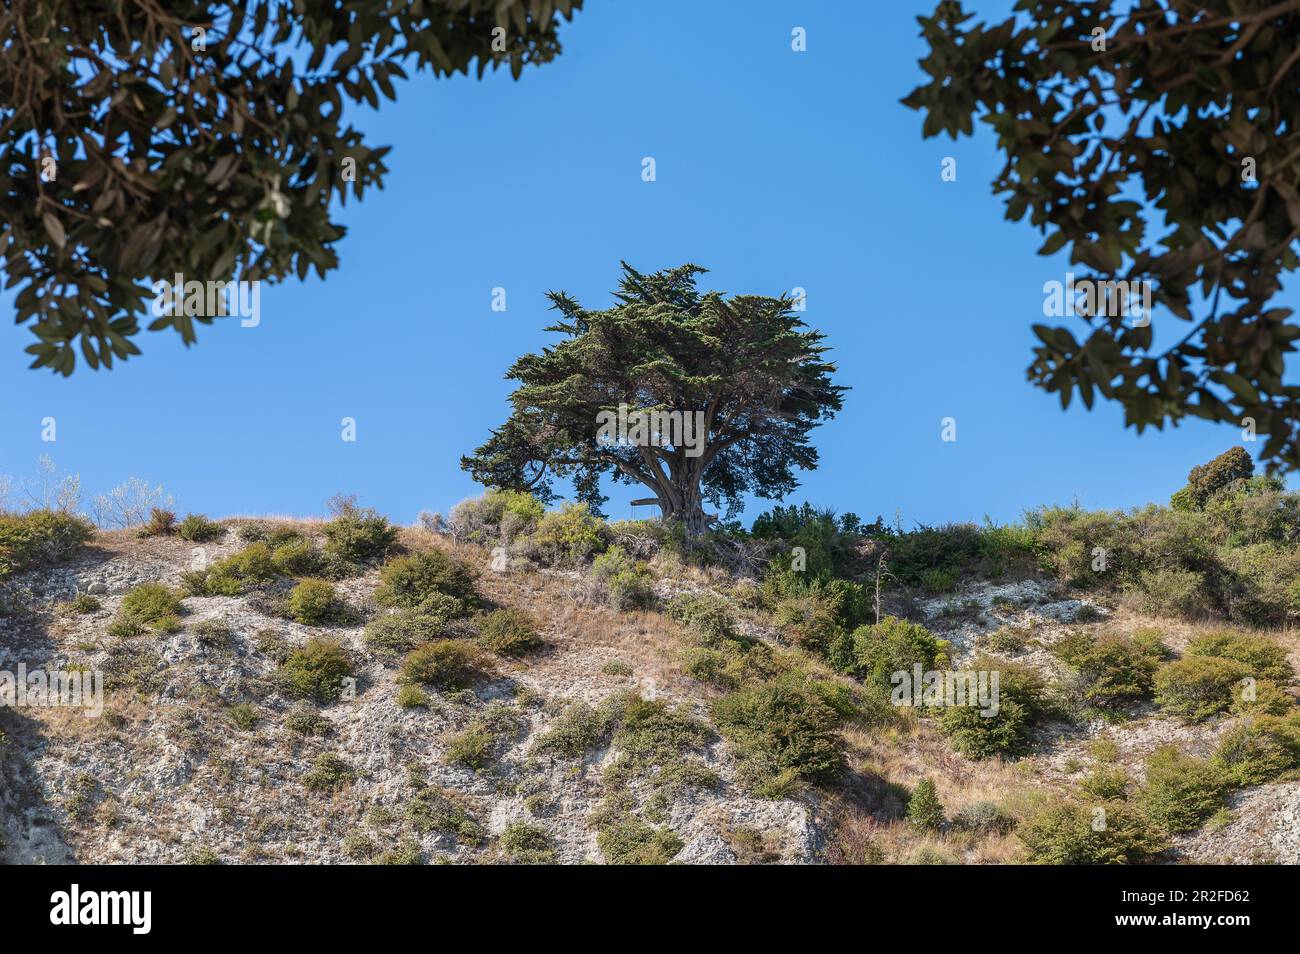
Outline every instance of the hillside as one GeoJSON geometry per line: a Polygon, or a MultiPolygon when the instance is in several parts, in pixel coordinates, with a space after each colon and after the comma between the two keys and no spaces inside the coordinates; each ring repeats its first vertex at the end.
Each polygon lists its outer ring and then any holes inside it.
{"type": "MultiPolygon", "coordinates": [[[[1036,861],[1300,862],[1300,742],[1290,678],[1300,659],[1294,632],[1142,611],[1145,602],[1103,588],[1068,585],[1042,555],[992,568],[985,558],[920,586],[900,581],[917,536],[892,539],[894,567],[875,623],[872,580],[781,581],[784,540],[750,536],[743,559],[692,560],[653,524],[603,524],[576,507],[543,515],[536,505],[498,494],[402,530],[349,504],[332,521],[202,520],[94,534],[0,580],[0,670],[102,671],[107,689],[98,719],[73,708],[0,707],[0,859],[8,862],[321,863],[665,862],[684,863],[998,863],[1036,861]],[[879,674],[923,668],[1001,672],[1001,714],[992,719],[892,705],[879,674]],[[1258,698],[1233,699],[1233,685],[1258,674],[1258,698]],[[938,811],[927,810],[924,781],[933,782],[938,811]]],[[[839,541],[870,562],[871,533],[844,526],[805,556],[837,563],[839,541]]],[[[958,532],[950,528],[942,553],[958,553],[958,532]]]]}

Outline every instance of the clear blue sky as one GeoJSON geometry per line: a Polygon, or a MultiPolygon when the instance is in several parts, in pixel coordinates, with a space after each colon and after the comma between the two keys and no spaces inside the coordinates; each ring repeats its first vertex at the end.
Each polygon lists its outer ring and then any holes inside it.
{"type": "MultiPolygon", "coordinates": [[[[1000,163],[991,137],[921,140],[921,116],[897,103],[920,80],[917,15],[933,2],[797,4],[591,1],[562,34],[564,55],[514,82],[505,74],[477,80],[416,78],[377,114],[353,114],[373,145],[392,144],[387,188],[343,209],[342,265],[327,277],[263,289],[260,328],[241,328],[235,319],[200,330],[199,345],[186,351],[172,331],[142,334],[143,355],[107,373],[82,368],[69,380],[26,369],[28,330],[0,324],[0,473],[30,473],[43,452],[97,493],[133,475],[166,485],[180,509],[211,513],[321,513],[327,496],[349,491],[403,522],[481,491],[457,465],[507,415],[505,371],[514,358],[547,342],[546,289],[567,289],[587,305],[608,306],[622,257],[644,271],[692,261],[712,269],[706,283],[731,292],[775,295],[799,285],[808,291],[807,322],[826,333],[849,393],[842,414],[814,434],[823,460],[791,498],[906,522],[1017,518],[1028,506],[1079,498],[1089,507],[1119,507],[1166,499],[1192,467],[1238,441],[1239,431],[1198,423],[1138,437],[1113,406],[1068,410],[1024,381],[1035,321],[1042,321],[1043,281],[1063,278],[1067,259],[1035,256],[1042,239],[1027,223],[1007,223],[988,185],[1000,163]],[[956,443],[940,441],[940,420],[949,414],[959,421],[956,443]],[[958,158],[958,181],[940,181],[942,157],[958,158]],[[791,52],[793,26],[807,28],[808,52],[791,52]],[[57,443],[40,441],[44,416],[58,419],[57,443]],[[493,286],[507,289],[507,312],[489,309],[493,286]],[[357,419],[357,442],[339,439],[344,416],[357,419]],[[645,155],[657,160],[658,182],[640,180],[645,155]]],[[[631,490],[618,487],[608,511],[625,518],[631,490]]],[[[1000,19],[1009,3],[976,0],[979,13],[1000,19]]],[[[758,500],[746,512],[747,521],[770,504],[758,500]]]]}

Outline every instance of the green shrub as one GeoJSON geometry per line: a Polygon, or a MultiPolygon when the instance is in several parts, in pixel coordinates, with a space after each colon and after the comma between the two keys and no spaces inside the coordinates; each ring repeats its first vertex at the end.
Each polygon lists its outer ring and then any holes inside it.
{"type": "Polygon", "coordinates": [[[668,828],[653,828],[632,816],[628,816],[601,830],[597,838],[599,848],[608,863],[618,865],[657,865],[669,863],[684,847],[684,842],[668,828]]]}
{"type": "Polygon", "coordinates": [[[947,667],[949,643],[938,639],[923,626],[888,615],[879,624],[859,626],[852,634],[851,660],[848,670],[851,674],[882,687],[894,685],[890,678],[897,672],[911,673],[917,663],[926,672],[947,667]]]}
{"type": "Polygon", "coordinates": [[[348,786],[356,779],[356,774],[349,764],[338,755],[331,753],[323,753],[314,760],[312,767],[303,777],[303,785],[310,791],[333,792],[348,786]]]}
{"type": "Polygon", "coordinates": [[[1271,715],[1284,715],[1295,706],[1295,700],[1272,680],[1262,679],[1251,684],[1248,679],[1234,694],[1232,714],[1271,715]]]}
{"type": "Polygon", "coordinates": [[[325,562],[321,554],[310,541],[304,538],[300,538],[279,544],[271,553],[271,562],[275,569],[282,575],[296,578],[318,576],[325,571],[325,562]]]}
{"type": "Polygon", "coordinates": [[[509,543],[518,537],[532,532],[545,512],[544,505],[529,494],[514,491],[492,490],[482,497],[465,500],[455,506],[449,515],[449,524],[455,538],[486,546],[499,541],[509,543]]]}
{"type": "Polygon", "coordinates": [[[337,701],[341,696],[345,679],[351,676],[352,666],[350,655],[339,641],[320,638],[312,638],[288,656],[279,668],[279,682],[288,694],[302,698],[309,698],[321,703],[337,701]]]}
{"type": "Polygon", "coordinates": [[[907,816],[912,826],[921,831],[939,831],[943,826],[945,820],[943,808],[938,798],[934,783],[929,779],[923,779],[914,790],[907,806],[907,816]]]}
{"type": "Polygon", "coordinates": [[[517,609],[506,608],[494,611],[483,618],[479,626],[481,645],[490,651],[504,656],[521,656],[540,648],[545,644],[537,632],[536,623],[527,613],[517,609]]]}
{"type": "Polygon", "coordinates": [[[1257,678],[1263,678],[1284,684],[1294,679],[1294,671],[1289,661],[1286,649],[1267,637],[1238,632],[1217,632],[1198,636],[1189,642],[1186,652],[1189,656],[1219,657],[1234,660],[1248,667],[1249,674],[1257,678]]]}
{"type": "Polygon", "coordinates": [[[523,822],[512,822],[506,826],[500,837],[501,846],[511,862],[517,864],[552,864],[555,860],[555,851],[549,835],[542,828],[523,822]]]}
{"type": "Polygon", "coordinates": [[[600,595],[602,601],[620,611],[649,608],[655,603],[654,578],[645,564],[633,559],[620,546],[611,546],[608,550],[596,557],[588,573],[587,579],[600,595]]]}
{"type": "Polygon", "coordinates": [[[1127,772],[1120,766],[1102,766],[1094,769],[1080,784],[1080,791],[1090,799],[1103,801],[1127,799],[1129,785],[1131,781],[1127,772]]]}
{"type": "Polygon", "coordinates": [[[998,804],[990,801],[977,801],[961,808],[953,817],[952,824],[955,829],[978,834],[1008,834],[1015,826],[1015,820],[1002,812],[998,804]]]}
{"type": "Polygon", "coordinates": [[[1153,821],[1171,834],[1193,830],[1222,806],[1226,780],[1222,771],[1211,763],[1184,754],[1173,746],[1162,746],[1152,752],[1146,759],[1146,782],[1139,795],[1139,805],[1153,821]]]}
{"type": "Polygon", "coordinates": [[[224,620],[210,619],[197,622],[191,629],[197,643],[207,648],[216,650],[228,648],[233,635],[230,625],[224,620]]]}
{"type": "Polygon", "coordinates": [[[366,625],[363,637],[368,648],[381,655],[406,653],[422,644],[451,634],[449,619],[415,610],[399,610],[376,617],[366,625]]]}
{"type": "Polygon", "coordinates": [[[379,584],[375,592],[375,599],[382,605],[411,609],[420,608],[426,601],[436,597],[451,597],[466,607],[477,606],[478,600],[475,588],[476,572],[468,564],[450,557],[437,549],[394,559],[381,569],[379,584]]]}
{"type": "Polygon", "coordinates": [[[561,510],[548,512],[540,519],[536,530],[529,539],[529,548],[541,562],[553,566],[583,564],[607,545],[608,532],[603,522],[591,514],[587,505],[583,504],[565,504],[561,510]]]}
{"type": "Polygon", "coordinates": [[[289,596],[288,609],[291,618],[304,625],[316,626],[348,621],[350,616],[345,605],[339,597],[333,584],[325,580],[309,578],[301,581],[295,585],[289,596]]]}
{"type": "Polygon", "coordinates": [[[428,708],[431,702],[430,698],[426,692],[416,685],[407,684],[400,686],[396,695],[395,701],[399,708],[407,709],[416,708],[428,708]]]}
{"type": "Polygon", "coordinates": [[[68,609],[72,612],[79,615],[90,615],[102,609],[102,604],[97,598],[87,593],[80,593],[68,603],[68,609]]]}
{"type": "Polygon", "coordinates": [[[846,765],[844,740],[839,730],[843,717],[814,688],[792,675],[767,684],[739,690],[720,699],[713,705],[713,715],[720,732],[736,747],[746,770],[744,776],[749,788],[770,797],[786,792],[796,781],[829,782],[841,775],[846,765]]]}
{"type": "Polygon", "coordinates": [[[1083,699],[1086,704],[1104,707],[1137,700],[1149,696],[1154,689],[1154,676],[1159,664],[1157,657],[1130,639],[1114,634],[1096,635],[1076,630],[1052,646],[1052,652],[1079,672],[1083,686],[1083,699]]]}
{"type": "Polygon", "coordinates": [[[1249,480],[1254,472],[1254,462],[1244,448],[1235,445],[1206,464],[1193,467],[1188,476],[1188,485],[1171,498],[1171,505],[1176,509],[1203,510],[1214,495],[1231,487],[1236,482],[1249,480]]]}
{"type": "Polygon", "coordinates": [[[161,631],[174,631],[182,610],[181,596],[161,583],[145,583],[135,588],[124,597],[119,609],[117,619],[124,624],[151,628],[161,631]]]}
{"type": "Polygon", "coordinates": [[[465,688],[490,675],[490,665],[480,650],[471,645],[453,640],[439,640],[419,647],[408,654],[401,668],[399,679],[402,683],[430,685],[440,689],[458,689],[465,688]]]}
{"type": "Polygon", "coordinates": [[[152,507],[149,521],[140,528],[139,535],[146,538],[151,537],[168,536],[177,532],[175,512],[156,507],[152,507]]]}
{"type": "Polygon", "coordinates": [[[331,726],[328,720],[306,705],[297,705],[286,714],[285,724],[286,728],[295,733],[306,736],[325,736],[329,731],[331,726]]]}
{"type": "Polygon", "coordinates": [[[230,707],[226,714],[234,726],[242,730],[250,730],[254,728],[259,720],[259,716],[255,707],[247,703],[239,703],[230,707]]]}
{"type": "Polygon", "coordinates": [[[444,757],[449,764],[458,764],[476,771],[482,768],[489,762],[495,743],[494,736],[482,726],[472,726],[462,732],[451,736],[448,741],[444,757]]]}
{"type": "Polygon", "coordinates": [[[739,639],[730,608],[726,600],[708,593],[680,595],[672,599],[668,607],[668,614],[684,626],[705,646],[716,647],[725,641],[735,641],[739,639]]]}
{"type": "Polygon", "coordinates": [[[1027,860],[1034,864],[1083,865],[1144,863],[1168,849],[1168,840],[1162,833],[1151,827],[1143,815],[1119,802],[1109,803],[1103,808],[1092,809],[1076,803],[1053,800],[1017,828],[1017,834],[1027,847],[1027,860]]]}
{"type": "Polygon", "coordinates": [[[420,784],[406,808],[407,820],[418,834],[434,832],[450,835],[463,842],[470,844],[479,844],[484,838],[483,829],[463,806],[460,798],[453,793],[431,786],[420,784]]]}
{"type": "Polygon", "coordinates": [[[94,535],[94,527],[87,521],[71,513],[49,510],[37,510],[22,514],[0,513],[0,579],[25,570],[54,564],[72,558],[94,535]]]}
{"type": "Polygon", "coordinates": [[[1300,765],[1300,710],[1293,710],[1283,716],[1263,716],[1249,717],[1227,731],[1221,738],[1211,762],[1233,785],[1242,786],[1261,784],[1284,775],[1291,776],[1300,765]]]}
{"type": "Polygon", "coordinates": [[[977,659],[967,664],[965,668],[975,671],[999,671],[998,712],[986,718],[978,707],[970,705],[945,707],[940,717],[940,728],[959,752],[971,758],[980,759],[1001,755],[1017,756],[1029,751],[1032,727],[1051,712],[1045,685],[1039,675],[1031,668],[989,659],[977,659]]]}
{"type": "Polygon", "coordinates": [[[1202,720],[1227,709],[1233,704],[1235,691],[1240,681],[1251,674],[1246,666],[1233,660],[1208,656],[1189,656],[1166,664],[1157,671],[1155,682],[1155,700],[1166,711],[1190,722],[1202,720]]]}
{"type": "Polygon", "coordinates": [[[551,752],[566,758],[577,759],[609,740],[622,717],[627,701],[627,695],[619,693],[607,698],[594,708],[583,703],[574,703],[565,709],[550,730],[541,737],[535,747],[538,752],[551,752]]]}
{"type": "Polygon", "coordinates": [[[365,565],[384,558],[396,542],[399,531],[373,509],[357,507],[354,499],[346,498],[333,500],[330,505],[335,517],[324,528],[327,554],[348,565],[365,565]]]}
{"type": "Polygon", "coordinates": [[[188,514],[177,527],[177,533],[181,539],[192,542],[206,542],[218,539],[225,535],[226,529],[220,524],[210,520],[205,516],[196,514],[188,514]]]}
{"type": "Polygon", "coordinates": [[[675,709],[660,700],[646,700],[635,694],[628,694],[623,705],[620,722],[612,740],[614,745],[624,753],[617,765],[620,772],[627,777],[658,771],[663,776],[684,777],[687,766],[681,759],[686,752],[703,748],[713,737],[708,727],[682,709],[675,709]]]}

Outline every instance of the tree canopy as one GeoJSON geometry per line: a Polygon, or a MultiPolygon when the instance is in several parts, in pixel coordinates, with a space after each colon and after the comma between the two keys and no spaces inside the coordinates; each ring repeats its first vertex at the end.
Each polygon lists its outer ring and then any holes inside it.
{"type": "Polygon", "coordinates": [[[930,78],[903,101],[924,113],[923,136],[971,134],[976,115],[992,129],[1007,160],[991,186],[1006,197],[1006,218],[1028,221],[1047,236],[1040,255],[1069,247],[1071,263],[1085,267],[1080,280],[1150,282],[1154,302],[1188,325],[1167,348],[1154,349],[1152,322],[1127,321],[1122,313],[1085,315],[1082,341],[1067,327],[1040,325],[1028,379],[1068,405],[1074,392],[1091,408],[1097,393],[1124,406],[1127,424],[1141,431],[1192,416],[1254,429],[1267,437],[1261,456],[1273,469],[1300,467],[1300,386],[1286,382],[1286,360],[1300,334],[1287,307],[1270,306],[1285,273],[1296,269],[1300,213],[1300,0],[1214,0],[1194,4],[1171,0],[1139,0],[1125,4],[1020,0],[1013,16],[998,24],[973,23],[959,1],[943,0],[931,16],[918,18],[930,52],[920,63],[930,78]]]}
{"type": "Polygon", "coordinates": [[[844,388],[830,383],[835,366],[824,359],[823,337],[797,318],[792,298],[699,292],[695,277],[707,270],[690,264],[644,275],[625,263],[614,307],[590,311],[563,292],[548,293],[562,319],[546,330],[562,335],[557,344],[517,359],[506,377],[521,383],[511,396],[511,416],[461,465],[483,484],[495,488],[530,491],[544,500],[554,499],[553,477],[572,478],[579,498],[597,511],[608,498],[600,492],[601,476],[650,488],[666,520],[681,521],[693,537],[705,530],[704,500],[736,513],[744,493],[779,499],[796,487],[795,468],[814,469],[819,459],[808,432],[841,409],[844,388]],[[622,404],[624,419],[641,413],[676,414],[699,423],[675,443],[665,438],[670,429],[617,436],[605,429],[622,404]]]}
{"type": "MultiPolygon", "coordinates": [[[[0,7],[0,250],[8,288],[16,287],[17,323],[32,323],[34,365],[70,375],[80,355],[94,369],[139,353],[135,341],[153,280],[277,280],[335,268],[345,227],[331,218],[332,204],[384,184],[386,147],[372,147],[345,118],[345,106],[396,98],[396,85],[414,68],[440,77],[506,65],[517,79],[526,65],[547,62],[559,53],[558,23],[582,7],[582,0],[253,0],[240,4],[182,0],[122,4],[105,0],[15,0],[0,7]]],[[[173,327],[188,345],[195,340],[195,322],[210,323],[213,316],[181,314],[153,319],[150,330],[173,327]]]]}

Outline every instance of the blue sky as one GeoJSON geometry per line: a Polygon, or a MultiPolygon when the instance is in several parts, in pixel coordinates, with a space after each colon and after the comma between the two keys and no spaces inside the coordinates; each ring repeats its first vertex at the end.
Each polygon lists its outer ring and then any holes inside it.
{"type": "MultiPolygon", "coordinates": [[[[1024,380],[1047,279],[1064,279],[1066,257],[1038,258],[1042,238],[1026,223],[1008,223],[988,186],[1000,163],[991,137],[921,140],[921,117],[897,102],[921,80],[917,15],[934,3],[709,4],[664,0],[651,5],[594,0],[562,33],[564,55],[514,82],[504,73],[484,80],[415,78],[376,114],[352,114],[372,145],[391,144],[387,188],[343,209],[342,267],[325,278],[262,288],[260,327],[218,322],[188,352],[171,331],[141,335],[142,355],[106,374],[82,368],[69,380],[27,369],[28,330],[0,324],[0,474],[30,474],[44,452],[98,493],[134,475],[166,486],[182,512],[320,514],[326,497],[348,491],[403,522],[481,491],[457,465],[507,413],[505,370],[518,355],[546,344],[547,289],[566,289],[588,306],[608,306],[621,258],[646,271],[691,261],[709,268],[706,285],[737,293],[778,294],[800,285],[808,291],[807,322],[826,333],[848,394],[842,414],[814,433],[822,464],[786,502],[808,501],[891,521],[1012,520],[1034,504],[1080,499],[1089,507],[1125,507],[1168,498],[1192,467],[1239,441],[1238,430],[1193,422],[1163,433],[1125,430],[1117,407],[1061,407],[1024,380]],[[946,155],[958,159],[957,182],[942,182],[939,165],[946,155]],[[940,441],[941,418],[957,418],[958,441],[940,441]],[[41,418],[58,421],[57,442],[41,442],[41,418]],[[807,29],[807,53],[789,48],[794,26],[807,29]],[[356,443],[339,438],[344,416],[357,419],[356,443]],[[657,182],[640,179],[644,156],[656,158],[657,182]],[[489,308],[495,286],[506,288],[507,312],[489,308]]],[[[611,488],[610,516],[627,517],[631,488],[611,488]]],[[[1000,19],[1009,4],[976,1],[979,14],[1000,19]]],[[[747,521],[771,504],[757,500],[746,511],[747,521]]]]}

